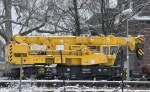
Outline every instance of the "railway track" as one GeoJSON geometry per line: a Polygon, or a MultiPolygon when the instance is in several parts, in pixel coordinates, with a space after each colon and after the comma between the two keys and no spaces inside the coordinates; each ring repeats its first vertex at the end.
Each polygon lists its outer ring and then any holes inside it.
{"type": "MultiPolygon", "coordinates": [[[[27,90],[25,89],[32,90],[32,92],[61,92],[65,90],[65,92],[72,92],[72,90],[74,90],[73,92],[83,92],[81,91],[88,92],[118,92],[122,92],[122,81],[101,81],[83,80],[22,80],[22,90],[27,90]],[[29,85],[26,85],[27,84],[29,85]]],[[[150,92],[150,81],[123,81],[124,86],[123,88],[124,92],[150,92]]],[[[0,91],[2,87],[3,88],[12,88],[12,89],[17,91],[19,90],[19,86],[20,80],[0,80],[0,91]]]]}
{"type": "MultiPolygon", "coordinates": [[[[110,86],[114,87],[122,85],[122,83],[125,85],[143,87],[149,87],[150,89],[150,81],[122,81],[124,82],[120,81],[101,81],[85,80],[22,80],[22,84],[30,83],[33,84],[40,86],[41,85],[45,85],[54,86],[54,85],[58,87],[66,85],[72,86],[79,85],[94,86],[99,87],[106,86],[110,86]]],[[[7,84],[7,85],[9,84],[18,83],[21,81],[17,80],[0,80],[0,84],[1,86],[7,84]]]]}
{"type": "MultiPolygon", "coordinates": [[[[22,82],[27,83],[43,83],[41,82],[46,83],[60,83],[65,81],[67,83],[104,83],[108,84],[117,83],[121,83],[122,81],[112,81],[100,80],[22,80],[22,82]]],[[[127,84],[150,84],[150,81],[124,81],[123,82],[127,84]]],[[[0,80],[1,83],[4,82],[2,83],[6,82],[10,82],[8,83],[15,82],[19,82],[19,80],[0,80]]]]}

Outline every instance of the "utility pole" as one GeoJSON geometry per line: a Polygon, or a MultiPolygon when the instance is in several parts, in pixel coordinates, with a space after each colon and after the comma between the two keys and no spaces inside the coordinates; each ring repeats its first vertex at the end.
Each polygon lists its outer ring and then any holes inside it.
{"type": "Polygon", "coordinates": [[[75,27],[76,31],[75,29],[76,33],[75,31],[77,37],[78,36],[82,33],[81,32],[80,26],[79,15],[77,5],[77,0],[73,0],[74,9],[74,13],[75,23],[75,27]]]}
{"type": "MultiPolygon", "coordinates": [[[[127,71],[126,69],[127,75],[127,79],[129,82],[130,78],[130,70],[129,57],[128,44],[127,47],[127,58],[126,56],[127,62],[126,60],[127,66],[127,71]]],[[[129,31],[129,26],[128,28],[129,24],[129,22],[128,24],[129,20],[127,20],[126,25],[127,25],[126,34],[127,39],[128,39],[129,31]]]]}

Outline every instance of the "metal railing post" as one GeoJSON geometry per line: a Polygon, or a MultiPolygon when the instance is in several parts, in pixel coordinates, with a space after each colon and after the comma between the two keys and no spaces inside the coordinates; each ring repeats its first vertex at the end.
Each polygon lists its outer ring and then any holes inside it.
{"type": "Polygon", "coordinates": [[[19,88],[19,92],[22,92],[22,83],[23,71],[22,67],[23,63],[23,55],[21,53],[21,57],[20,68],[20,75],[19,88]]]}
{"type": "MultiPolygon", "coordinates": [[[[64,69],[62,65],[62,72],[63,85],[61,85],[65,87],[64,88],[63,92],[66,92],[65,84],[65,80],[64,69]]],[[[63,55],[62,50],[60,50],[61,62],[61,64],[63,64],[63,58],[62,53],[63,55]]]]}

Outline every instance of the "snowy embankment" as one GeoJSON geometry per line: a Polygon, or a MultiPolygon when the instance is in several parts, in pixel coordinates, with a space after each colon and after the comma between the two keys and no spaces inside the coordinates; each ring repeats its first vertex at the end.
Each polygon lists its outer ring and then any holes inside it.
{"type": "MultiPolygon", "coordinates": [[[[70,92],[84,92],[82,91],[86,92],[90,92],[88,91],[93,92],[122,92],[121,88],[120,87],[116,88],[112,88],[108,87],[104,86],[106,87],[98,87],[100,88],[94,87],[90,87],[82,86],[82,87],[78,85],[74,86],[57,87],[55,88],[56,87],[51,88],[45,87],[43,86],[45,85],[42,85],[43,87],[38,87],[32,84],[33,85],[29,84],[25,84],[27,85],[22,85],[22,92],[61,92],[65,90],[65,91],[70,92]]],[[[17,84],[12,84],[8,87],[2,87],[0,88],[0,92],[19,92],[19,85],[17,84]]],[[[150,92],[150,90],[144,90],[146,89],[140,90],[139,90],[131,88],[126,89],[125,87],[124,92],[150,92]]]]}

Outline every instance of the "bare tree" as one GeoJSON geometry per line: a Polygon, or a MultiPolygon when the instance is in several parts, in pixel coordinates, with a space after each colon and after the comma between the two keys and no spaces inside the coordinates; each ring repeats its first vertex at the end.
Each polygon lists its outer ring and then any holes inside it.
{"type": "Polygon", "coordinates": [[[6,41],[10,41],[9,40],[12,36],[12,31],[11,16],[11,0],[2,0],[0,1],[1,3],[1,7],[0,7],[2,11],[0,17],[0,34],[6,41]]]}
{"type": "Polygon", "coordinates": [[[138,2],[142,0],[132,0],[136,3],[133,3],[132,8],[133,6],[133,11],[129,12],[130,13],[126,16],[125,12],[130,9],[131,3],[132,5],[131,0],[118,0],[118,5],[115,6],[117,7],[110,8],[109,5],[109,0],[57,0],[1,0],[3,1],[3,5],[4,7],[1,14],[0,15],[0,21],[1,19],[0,26],[0,35],[8,41],[11,37],[12,35],[12,31],[21,35],[26,35],[30,34],[34,32],[41,33],[48,33],[52,34],[59,33],[73,33],[78,31],[78,36],[82,30],[84,30],[85,26],[89,30],[96,30],[103,31],[104,34],[118,33],[118,29],[120,31],[123,26],[124,21],[136,14],[144,7],[139,4],[146,2],[138,2]],[[99,17],[97,25],[92,25],[87,23],[87,21],[94,15],[98,15],[95,17],[99,17]],[[16,20],[12,20],[11,17],[11,8],[15,9],[16,16],[16,20]],[[12,30],[12,24],[14,24],[18,26],[17,33],[16,30],[12,30]],[[96,14],[101,14],[102,12],[102,16],[96,14]],[[103,30],[101,30],[97,29],[99,28],[103,30]]]}
{"type": "MultiPolygon", "coordinates": [[[[19,32],[20,35],[26,35],[34,31],[39,32],[52,33],[63,32],[67,32],[65,33],[76,31],[73,29],[76,29],[75,25],[74,25],[76,20],[76,22],[79,21],[78,18],[79,15],[77,14],[79,9],[81,9],[86,0],[81,1],[83,2],[83,3],[79,5],[74,6],[73,0],[72,1],[68,0],[32,0],[27,0],[23,1],[23,0],[19,2],[19,0],[18,1],[14,1],[16,2],[12,5],[15,7],[18,17],[17,23],[19,24],[21,28],[19,32]],[[69,5],[64,5],[67,3],[69,5]],[[30,24],[31,22],[31,26],[30,24]]],[[[81,19],[83,19],[82,16],[81,19]]],[[[77,24],[79,24],[78,22],[77,24]]],[[[79,28],[78,29],[79,31],[79,28]]]]}
{"type": "Polygon", "coordinates": [[[76,30],[76,35],[80,35],[81,33],[80,25],[79,16],[77,4],[77,0],[73,0],[74,9],[75,13],[74,12],[75,17],[74,15],[75,21],[75,22],[76,28],[75,26],[76,30]]]}
{"type": "Polygon", "coordinates": [[[5,33],[7,36],[8,41],[12,36],[12,27],[11,18],[12,20],[11,15],[11,10],[12,4],[11,0],[3,0],[5,12],[5,16],[4,19],[6,20],[5,25],[5,32],[7,33],[5,33]]]}

